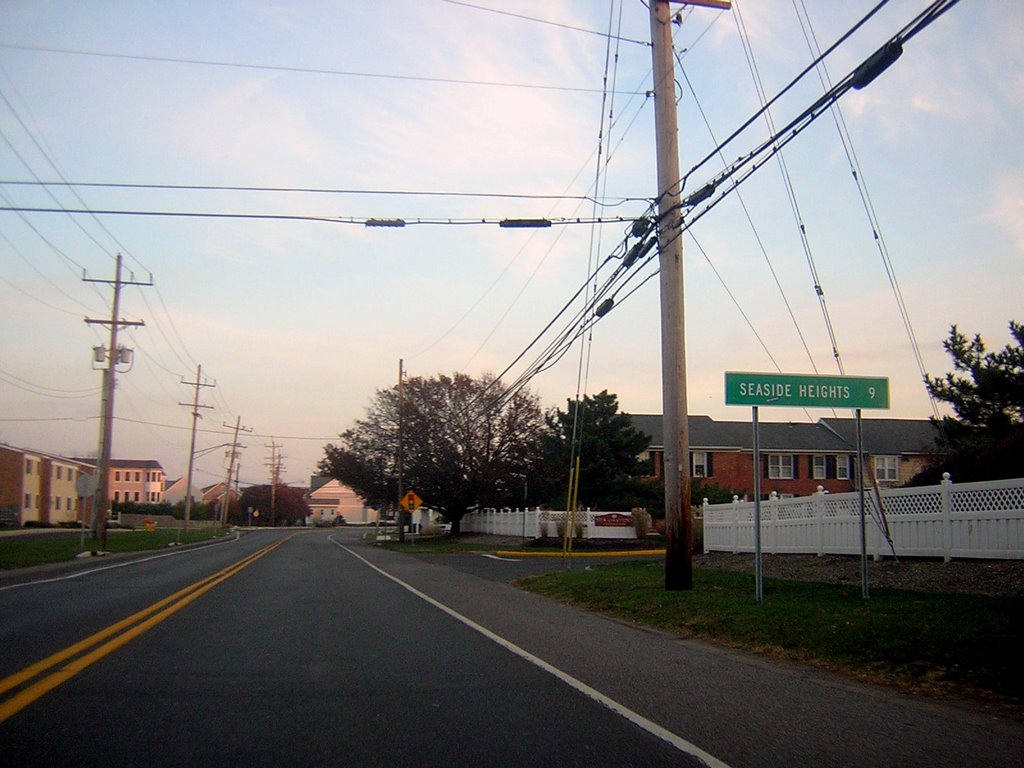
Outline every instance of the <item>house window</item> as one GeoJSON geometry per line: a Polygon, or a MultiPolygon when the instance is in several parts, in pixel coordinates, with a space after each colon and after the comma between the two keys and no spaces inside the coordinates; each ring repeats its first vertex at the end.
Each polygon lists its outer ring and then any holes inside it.
{"type": "Polygon", "coordinates": [[[58,497],[54,497],[54,503],[55,511],[60,511],[61,509],[61,499],[58,495],[58,497]]]}
{"type": "Polygon", "coordinates": [[[875,477],[880,482],[891,481],[898,481],[898,456],[876,456],[874,459],[875,477]]]}
{"type": "Polygon", "coordinates": [[[63,468],[59,465],[55,466],[56,479],[60,480],[63,479],[63,468]]]}
{"type": "Polygon", "coordinates": [[[793,466],[793,455],[788,455],[772,454],[768,456],[768,475],[769,479],[793,479],[794,475],[793,466]]]}
{"type": "Polygon", "coordinates": [[[836,475],[837,479],[848,480],[850,479],[850,457],[847,455],[838,455],[836,458],[836,475]]]}
{"type": "Polygon", "coordinates": [[[141,482],[141,472],[135,472],[135,482],[141,482]]]}
{"type": "Polygon", "coordinates": [[[710,477],[709,456],[707,452],[696,451],[691,453],[692,477],[710,477]]]}
{"type": "Polygon", "coordinates": [[[29,510],[31,507],[31,494],[26,493],[24,496],[24,509],[29,510]]]}
{"type": "Polygon", "coordinates": [[[135,490],[134,495],[134,501],[139,503],[140,499],[140,492],[135,490]]]}
{"type": "Polygon", "coordinates": [[[33,464],[32,460],[27,459],[26,462],[26,472],[27,476],[32,474],[33,464]]]}
{"type": "Polygon", "coordinates": [[[115,471],[114,474],[114,481],[119,483],[121,479],[121,475],[120,471],[115,471]]]}
{"type": "Polygon", "coordinates": [[[120,491],[115,490],[114,495],[114,502],[120,502],[120,491]]]}
{"type": "Polygon", "coordinates": [[[812,475],[813,479],[826,479],[828,475],[827,468],[826,456],[822,455],[814,455],[812,458],[812,475]]]}

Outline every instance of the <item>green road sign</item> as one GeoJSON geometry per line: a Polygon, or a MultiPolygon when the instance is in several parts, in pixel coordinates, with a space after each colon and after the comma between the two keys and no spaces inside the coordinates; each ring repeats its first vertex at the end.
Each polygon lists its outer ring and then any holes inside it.
{"type": "Polygon", "coordinates": [[[864,409],[886,409],[890,407],[888,377],[831,376],[744,372],[725,372],[725,403],[731,405],[816,407],[864,409]]]}

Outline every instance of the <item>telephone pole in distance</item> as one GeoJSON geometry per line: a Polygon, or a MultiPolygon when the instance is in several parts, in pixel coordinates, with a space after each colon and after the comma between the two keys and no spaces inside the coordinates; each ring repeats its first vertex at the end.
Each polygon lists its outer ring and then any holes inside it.
{"type": "Polygon", "coordinates": [[[199,404],[200,389],[204,387],[213,387],[217,384],[203,383],[201,373],[201,365],[197,365],[196,378],[194,382],[181,381],[181,383],[194,387],[194,398],[192,403],[179,403],[179,405],[192,408],[192,424],[186,486],[184,531],[187,535],[190,518],[192,499],[192,483],[195,449],[197,420],[201,418],[200,409],[204,408],[208,409],[213,407],[199,404]]]}

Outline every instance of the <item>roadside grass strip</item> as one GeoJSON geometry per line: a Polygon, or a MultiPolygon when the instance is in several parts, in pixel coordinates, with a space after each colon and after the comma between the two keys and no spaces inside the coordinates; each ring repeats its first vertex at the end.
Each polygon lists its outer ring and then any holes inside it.
{"type": "Polygon", "coordinates": [[[0,681],[0,696],[17,691],[0,704],[0,724],[44,695],[185,607],[219,584],[225,581],[288,540],[289,536],[265,547],[220,571],[192,584],[140,611],[0,681]],[[65,662],[69,663],[35,682],[29,682],[65,662]]]}
{"type": "MultiPolygon", "coordinates": [[[[29,539],[14,536],[0,538],[0,570],[9,570],[51,563],[72,561],[82,553],[94,551],[95,542],[86,539],[84,548],[78,536],[29,539]]],[[[212,529],[192,529],[182,537],[181,533],[173,529],[164,529],[156,531],[127,531],[111,530],[108,538],[106,550],[100,554],[124,553],[166,549],[169,545],[198,543],[224,535],[220,530],[212,529]]]]}

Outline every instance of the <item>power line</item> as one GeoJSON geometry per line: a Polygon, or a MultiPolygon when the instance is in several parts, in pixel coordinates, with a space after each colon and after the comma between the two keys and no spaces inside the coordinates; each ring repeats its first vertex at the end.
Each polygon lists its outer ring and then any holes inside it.
{"type": "Polygon", "coordinates": [[[100,392],[99,386],[86,389],[70,390],[55,388],[29,381],[4,370],[0,369],[0,379],[14,388],[34,394],[50,398],[63,399],[81,399],[93,397],[100,392]]]}
{"type": "Polygon", "coordinates": [[[454,85],[582,93],[602,93],[601,89],[576,86],[563,86],[534,83],[521,83],[393,74],[280,65],[273,65],[215,60],[92,51],[79,49],[0,43],[0,48],[6,49],[79,56],[192,65],[332,76],[454,85]]]}
{"type": "Polygon", "coordinates": [[[518,19],[584,33],[607,38],[619,42],[627,42],[650,47],[650,41],[639,40],[628,38],[622,36],[567,24],[483,6],[457,0],[444,0],[442,1],[451,4],[510,17],[518,19]]]}
{"type": "MultiPolygon", "coordinates": [[[[679,218],[675,221],[658,221],[657,226],[676,230],[671,241],[681,236],[793,139],[850,89],[865,87],[895,61],[902,49],[902,43],[916,35],[960,0],[936,0],[929,7],[833,87],[784,127],[684,199],[679,207],[679,218]]],[[[574,316],[555,339],[515,381],[492,401],[492,406],[497,405],[532,378],[558,361],[567,352],[566,341],[571,342],[616,306],[614,299],[597,308],[589,321],[580,322],[580,318],[592,307],[587,306],[574,316]]],[[[580,287],[547,325],[495,380],[500,380],[535,346],[585,289],[586,285],[580,287]]],[[[645,232],[606,282],[603,290],[596,293],[593,300],[594,304],[611,290],[617,277],[628,269],[629,256],[647,243],[645,232]]],[[[693,169],[691,173],[717,154],[740,133],[741,129],[732,134],[693,169]]],[[[889,0],[884,1],[839,39],[844,40],[889,0]]],[[[779,98],[779,93],[742,126],[748,126],[779,98]]],[[[808,68],[782,90],[788,90],[812,68],[808,68]]],[[[633,280],[640,270],[633,270],[623,283],[633,280]]],[[[599,265],[599,270],[612,259],[614,254],[599,265]]],[[[836,48],[836,43],[820,59],[836,48]]]]}
{"type": "Polygon", "coordinates": [[[7,205],[0,207],[0,211],[23,213],[58,213],[152,217],[167,217],[317,222],[361,226],[371,228],[402,228],[419,225],[436,226],[498,226],[502,228],[525,228],[625,223],[633,221],[632,217],[559,217],[542,219],[490,218],[392,218],[328,216],[289,214],[264,214],[233,212],[182,211],[127,209],[73,209],[7,205]]]}
{"type": "MultiPolygon", "coordinates": [[[[898,307],[916,362],[923,383],[928,377],[921,352],[899,284],[874,206],[840,105],[836,103],[831,110],[837,133],[846,155],[851,174],[858,189],[863,207],[898,307]]],[[[795,0],[793,4],[805,41],[812,56],[820,51],[807,8],[801,0],[799,9],[795,0]]],[[[822,62],[817,70],[822,87],[831,87],[832,83],[826,63],[822,62]]],[[[938,404],[931,391],[925,387],[935,419],[939,418],[938,404]]]]}
{"type": "MultiPolygon", "coordinates": [[[[66,178],[49,153],[35,136],[8,98],[0,90],[0,97],[8,108],[38,151],[57,174],[82,206],[88,206],[75,187],[68,184],[66,178]]],[[[141,266],[145,269],[145,265],[129,253],[126,248],[106,227],[100,220],[93,216],[96,223],[110,238],[122,252],[126,253],[141,266]]],[[[100,243],[78,220],[72,217],[72,222],[102,251],[113,258],[114,254],[100,243]]],[[[38,176],[28,163],[5,136],[5,140],[11,150],[25,166],[36,180],[40,181],[38,176]]],[[[47,185],[43,185],[46,192],[57,204],[63,206],[47,185]]]]}
{"type": "MultiPolygon", "coordinates": [[[[836,335],[815,261],[793,182],[783,153],[780,149],[776,155],[790,206],[798,232],[802,248],[808,265],[828,336],[832,347],[832,352],[840,374],[845,372],[840,354],[836,335]]],[[[734,18],[758,99],[763,106],[766,101],[766,96],[742,14],[738,2],[734,6],[734,18]]],[[[765,122],[771,132],[776,133],[774,121],[770,110],[766,109],[764,113],[765,122]]],[[[812,367],[817,373],[817,368],[808,348],[808,353],[812,367]]]]}
{"type": "MultiPolygon", "coordinates": [[[[736,194],[738,202],[744,214],[756,242],[777,289],[810,363],[813,369],[817,371],[811,352],[784,288],[768,254],[767,249],[755,224],[751,213],[742,194],[737,189],[736,194]]],[[[706,128],[713,142],[720,145],[705,111],[689,78],[684,68],[680,65],[680,70],[689,89],[706,128]]],[[[704,251],[700,249],[727,292],[731,295],[730,290],[704,251]]],[[[727,165],[724,153],[719,151],[719,157],[723,165],[727,165]]]]}
{"type": "Polygon", "coordinates": [[[217,191],[267,193],[301,193],[335,195],[433,197],[527,200],[574,200],[589,201],[604,206],[617,206],[628,202],[646,199],[641,197],[616,197],[610,202],[587,195],[506,193],[462,191],[428,190],[398,190],[355,188],[294,187],[272,186],[179,184],[114,182],[46,181],[37,180],[0,180],[0,185],[19,186],[64,186],[90,188],[173,191],[217,191]]]}

